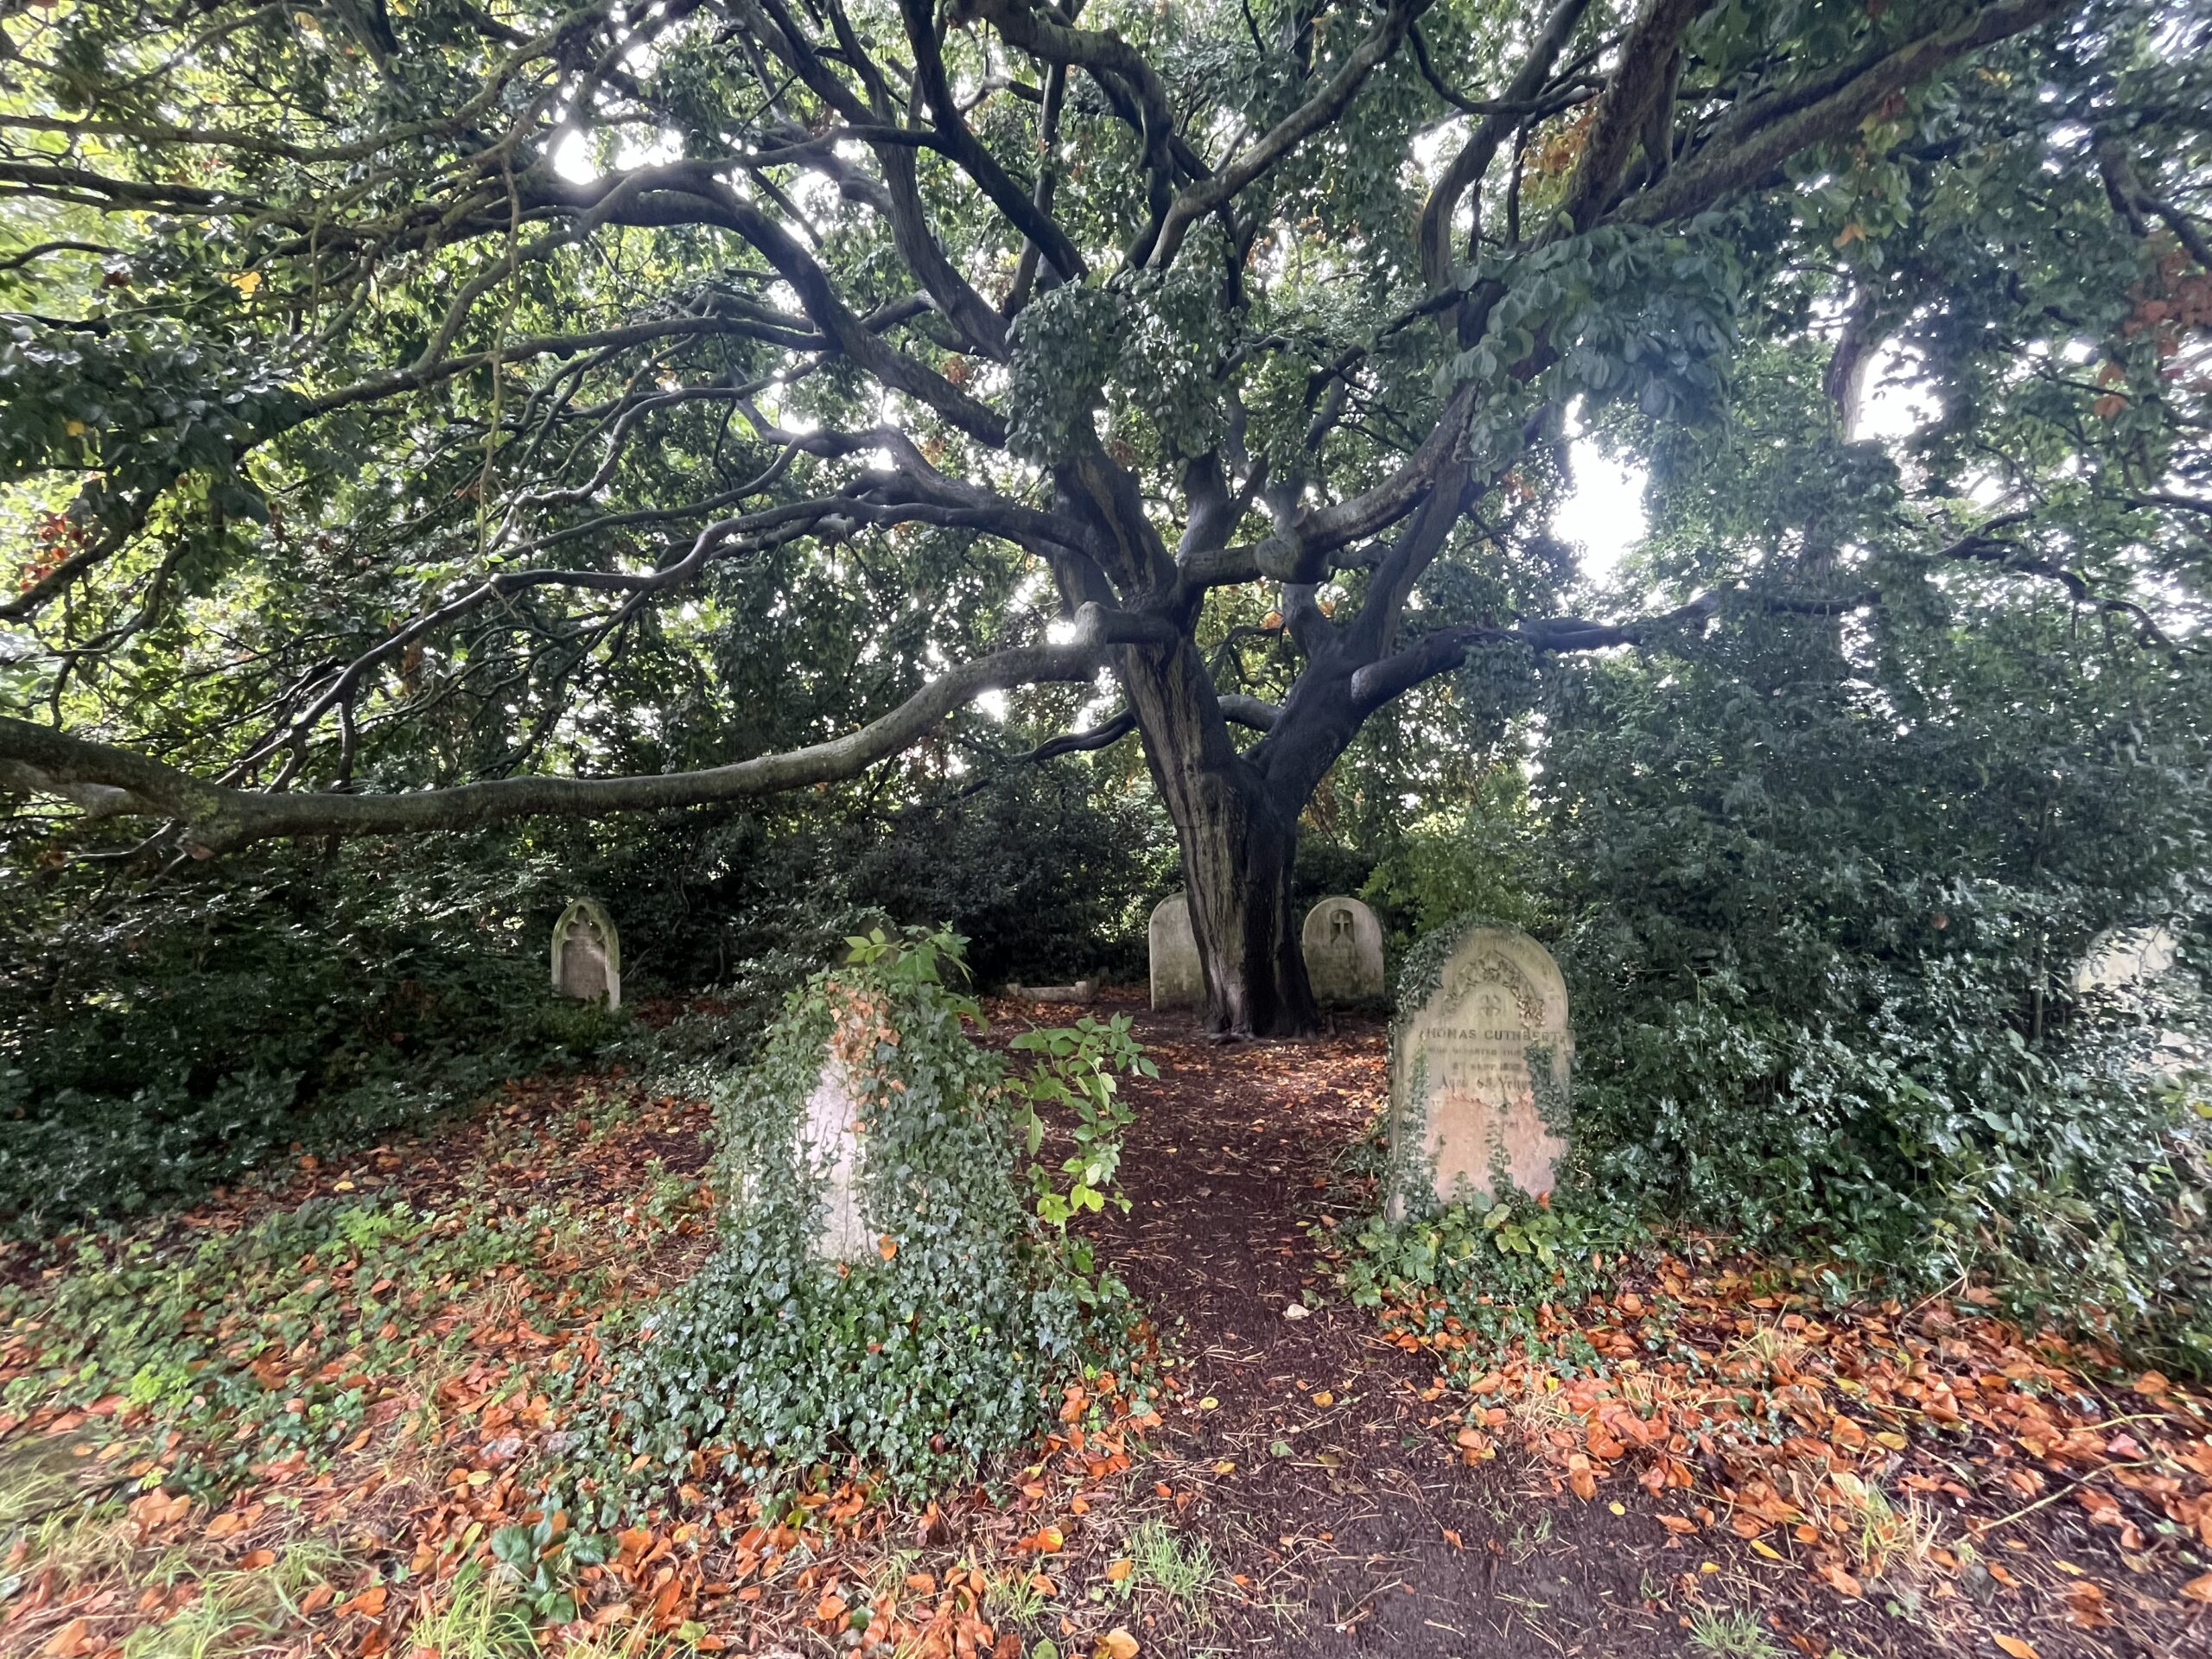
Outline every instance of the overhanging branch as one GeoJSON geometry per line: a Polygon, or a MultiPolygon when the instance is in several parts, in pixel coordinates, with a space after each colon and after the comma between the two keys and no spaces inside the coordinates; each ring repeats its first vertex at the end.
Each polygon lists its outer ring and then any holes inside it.
{"type": "Polygon", "coordinates": [[[952,669],[880,718],[842,737],[798,749],[696,772],[604,779],[526,777],[391,795],[349,793],[271,794],[213,785],[144,754],[77,738],[34,723],[0,716],[0,788],[61,796],[101,816],[161,817],[181,822],[188,847],[211,853],[270,837],[423,833],[476,828],[529,817],[596,817],[747,799],[849,779],[915,743],[945,717],[983,691],[1048,682],[1084,682],[1096,676],[1109,644],[1160,642],[1166,628],[1153,619],[1086,606],[1078,615],[1074,638],[1064,644],[1015,647],[952,669]]]}

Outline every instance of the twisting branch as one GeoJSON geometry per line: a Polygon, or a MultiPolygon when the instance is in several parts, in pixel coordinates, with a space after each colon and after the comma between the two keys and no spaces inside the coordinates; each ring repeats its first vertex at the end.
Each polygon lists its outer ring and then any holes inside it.
{"type": "Polygon", "coordinates": [[[910,747],[950,714],[984,691],[1048,682],[1084,682],[1096,677],[1109,644],[1164,643],[1171,631],[1152,620],[1086,606],[1066,644],[1015,647],[950,670],[895,709],[846,736],[788,752],[696,772],[594,779],[528,776],[385,796],[362,793],[273,794],[208,783],[145,755],[77,738],[30,722],[0,716],[0,787],[62,796],[99,817],[152,816],[180,821],[188,849],[213,853],[268,837],[410,833],[477,828],[525,817],[595,817],[622,811],[661,810],[748,798],[849,779],[910,747]]]}

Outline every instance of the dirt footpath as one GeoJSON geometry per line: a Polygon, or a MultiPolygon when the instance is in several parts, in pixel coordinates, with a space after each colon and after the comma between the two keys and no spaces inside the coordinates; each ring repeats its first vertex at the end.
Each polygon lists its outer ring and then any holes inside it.
{"type": "MultiPolygon", "coordinates": [[[[1516,1447],[1510,1427],[1496,1460],[1469,1467],[1454,1445],[1468,1400],[1443,1391],[1430,1360],[1382,1339],[1373,1311],[1351,1306],[1332,1287],[1318,1239],[1373,1211],[1372,1185],[1349,1164],[1387,1089],[1383,1023],[1374,1018],[1341,1018],[1332,1037],[1313,1043],[1216,1046],[1196,1039],[1187,1021],[1127,1005],[1161,1076],[1130,1087],[1139,1115],[1122,1166],[1132,1211],[1098,1227],[1105,1257],[1154,1312],[1183,1362],[1182,1382],[1145,1472],[1180,1493],[1181,1518],[1243,1581],[1190,1650],[1400,1659],[1711,1654],[1727,1659],[2011,1653],[1984,1635],[1961,1648],[1955,1616],[1933,1620],[1877,1598],[1847,1601],[1795,1567],[1778,1567],[1721,1528],[1680,1539],[1658,1522],[1659,1502],[1624,1480],[1582,1502],[1516,1447]]],[[[2140,1643],[2110,1628],[2044,1641],[2037,1658],[2188,1650],[2140,1643]]]]}

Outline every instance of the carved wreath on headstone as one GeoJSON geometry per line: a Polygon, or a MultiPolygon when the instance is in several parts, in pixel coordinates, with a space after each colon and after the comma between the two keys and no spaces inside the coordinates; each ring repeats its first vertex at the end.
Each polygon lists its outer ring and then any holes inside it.
{"type": "MultiPolygon", "coordinates": [[[[1545,1007],[1543,995],[1514,962],[1497,952],[1485,952],[1463,965],[1449,988],[1449,1001],[1455,1012],[1471,992],[1483,986],[1500,986],[1514,998],[1523,1028],[1538,1029],[1545,1025],[1545,1007]]],[[[1485,1007],[1478,1010],[1482,1019],[1492,1019],[1494,1011],[1485,1007]]]]}

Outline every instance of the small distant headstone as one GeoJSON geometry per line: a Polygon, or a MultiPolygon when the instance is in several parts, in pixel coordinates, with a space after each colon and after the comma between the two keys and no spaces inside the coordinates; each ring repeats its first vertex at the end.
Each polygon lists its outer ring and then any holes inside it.
{"type": "Polygon", "coordinates": [[[1026,986],[1019,983],[1008,984],[1007,994],[1017,1000],[1039,1003],[1088,1005],[1096,1001],[1096,982],[1087,977],[1068,985],[1046,986],[1026,986]]]}
{"type": "Polygon", "coordinates": [[[815,1087],[806,1101],[799,1127],[800,1153],[811,1175],[821,1182],[823,1212],[820,1228],[810,1242],[810,1252],[819,1259],[856,1263],[874,1256],[876,1243],[863,1215],[860,1191],[862,1145],[862,1105],[832,1045],[815,1087]]]}
{"type": "Polygon", "coordinates": [[[1301,944],[1309,982],[1317,1003],[1325,1006],[1355,1006],[1381,999],[1385,988],[1382,933],[1372,909],[1356,898],[1326,897],[1310,910],[1302,926],[1301,944]]]}
{"type": "Polygon", "coordinates": [[[1205,982],[1185,896],[1179,893],[1162,901],[1152,912],[1148,927],[1151,1003],[1154,1009],[1203,1006],[1205,1000],[1205,982]]]}
{"type": "Polygon", "coordinates": [[[1566,1152],[1563,1117],[1572,1065],[1573,1040],[1564,979],[1545,948],[1516,928],[1484,925],[1471,927],[1459,938],[1434,982],[1408,986],[1394,1035],[1390,1066],[1393,1188],[1387,1213],[1394,1222],[1427,1200],[1488,1202],[1500,1174],[1524,1192],[1538,1196],[1554,1186],[1556,1166],[1566,1152]]]}
{"type": "Polygon", "coordinates": [[[616,930],[602,908],[592,900],[581,899],[570,902],[554,926],[551,951],[551,983],[556,994],[589,1001],[603,1002],[610,1010],[620,1007],[620,945],[616,930]]]}
{"type": "Polygon", "coordinates": [[[2074,976],[2074,988],[2077,995],[2097,990],[2118,990],[2160,976],[2174,967],[2178,959],[2178,942],[2171,929],[2161,923],[2107,930],[2094,938],[2074,976]]]}

